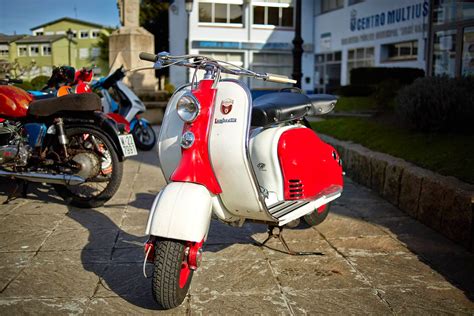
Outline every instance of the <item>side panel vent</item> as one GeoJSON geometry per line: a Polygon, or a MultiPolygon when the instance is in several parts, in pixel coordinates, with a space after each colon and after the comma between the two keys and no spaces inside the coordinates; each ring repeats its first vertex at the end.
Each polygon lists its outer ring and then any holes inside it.
{"type": "Polygon", "coordinates": [[[302,198],[304,194],[304,189],[302,181],[298,179],[290,179],[287,184],[288,188],[287,187],[289,194],[289,199],[294,200],[296,200],[302,198]]]}

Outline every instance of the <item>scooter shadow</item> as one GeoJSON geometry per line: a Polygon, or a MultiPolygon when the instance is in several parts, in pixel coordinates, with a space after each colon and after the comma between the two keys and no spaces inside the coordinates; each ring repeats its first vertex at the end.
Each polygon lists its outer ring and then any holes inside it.
{"type": "MultiPolygon", "coordinates": [[[[151,288],[151,279],[143,277],[142,266],[144,257],[143,250],[143,244],[147,237],[137,232],[144,232],[146,227],[121,228],[115,223],[121,219],[112,219],[100,211],[92,209],[86,211],[70,207],[67,216],[79,223],[89,231],[88,243],[83,247],[81,254],[81,261],[85,270],[92,272],[100,279],[99,284],[94,294],[94,299],[98,298],[106,300],[109,298],[120,297],[132,305],[151,310],[160,310],[160,306],[153,300],[151,288]]],[[[152,275],[152,265],[147,265],[146,273],[152,275]]]]}
{"type": "MultiPolygon", "coordinates": [[[[143,250],[143,244],[149,236],[144,236],[145,226],[137,226],[121,228],[116,222],[121,222],[112,215],[108,216],[99,210],[83,210],[70,207],[66,215],[87,229],[89,234],[87,243],[83,248],[81,254],[81,261],[84,269],[97,275],[100,281],[92,299],[99,298],[107,300],[107,298],[120,297],[132,305],[149,310],[161,310],[160,306],[155,302],[152,296],[152,283],[150,278],[145,278],[142,271],[144,255],[143,250]]],[[[247,224],[240,228],[231,227],[214,220],[211,223],[209,235],[204,251],[217,252],[238,243],[247,244],[251,243],[255,244],[252,234],[265,232],[267,228],[263,225],[247,224]]],[[[148,276],[152,275],[152,265],[147,264],[146,271],[148,276]]]]}

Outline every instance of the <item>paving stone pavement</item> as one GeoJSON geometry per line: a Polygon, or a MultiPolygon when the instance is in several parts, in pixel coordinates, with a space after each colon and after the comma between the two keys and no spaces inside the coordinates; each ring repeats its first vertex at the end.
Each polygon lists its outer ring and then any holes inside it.
{"type": "MultiPolygon", "coordinates": [[[[280,253],[281,245],[274,239],[269,244],[274,250],[255,246],[255,241],[264,241],[266,226],[246,223],[242,228],[235,228],[213,221],[206,246],[202,266],[194,276],[189,295],[181,307],[168,311],[159,311],[151,296],[151,281],[142,276],[144,231],[149,208],[155,195],[165,183],[157,166],[156,151],[150,151],[126,161],[123,181],[117,195],[103,207],[95,209],[80,209],[65,205],[50,186],[31,184],[27,199],[19,198],[6,205],[0,205],[0,315],[31,314],[141,314],[281,314],[474,314],[474,255],[409,217],[365,188],[347,179],[343,196],[334,203],[326,221],[313,229],[303,225],[283,232],[291,248],[301,251],[319,251],[325,255],[294,257],[280,253]]],[[[0,178],[1,203],[11,182],[0,178]]]]}

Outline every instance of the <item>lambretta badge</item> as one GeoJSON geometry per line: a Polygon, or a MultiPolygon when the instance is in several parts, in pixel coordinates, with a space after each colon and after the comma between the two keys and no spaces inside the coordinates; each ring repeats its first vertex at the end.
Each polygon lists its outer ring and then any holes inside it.
{"type": "Polygon", "coordinates": [[[237,122],[237,118],[220,118],[222,119],[215,118],[215,119],[214,123],[217,124],[231,123],[235,123],[237,122]]]}
{"type": "Polygon", "coordinates": [[[233,100],[229,98],[228,99],[224,99],[221,103],[221,112],[225,115],[229,114],[232,110],[232,105],[233,107],[234,100],[233,100]]]}

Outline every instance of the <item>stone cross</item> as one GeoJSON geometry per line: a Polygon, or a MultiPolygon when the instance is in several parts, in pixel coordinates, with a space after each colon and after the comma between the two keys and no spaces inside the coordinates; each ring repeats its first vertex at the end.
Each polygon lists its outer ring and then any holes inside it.
{"type": "Polygon", "coordinates": [[[139,5],[140,1],[138,0],[117,0],[117,4],[119,9],[120,19],[122,26],[127,27],[139,27],[139,15],[140,9],[139,5]]]}

